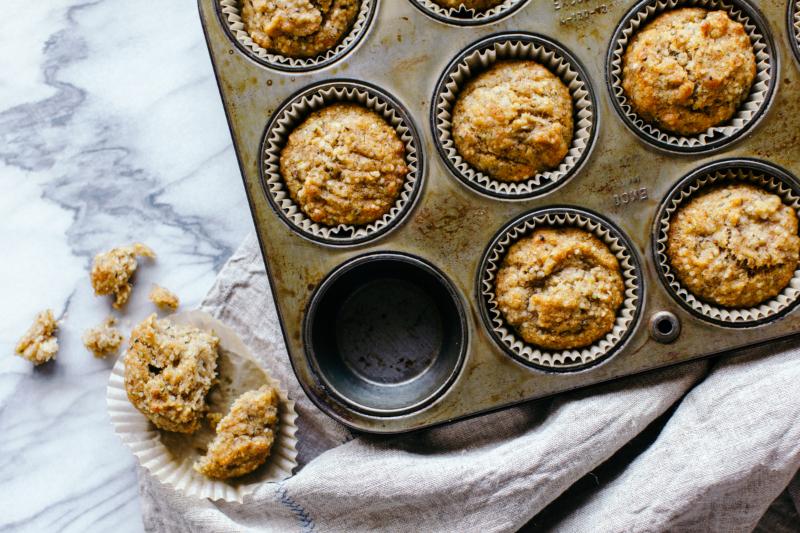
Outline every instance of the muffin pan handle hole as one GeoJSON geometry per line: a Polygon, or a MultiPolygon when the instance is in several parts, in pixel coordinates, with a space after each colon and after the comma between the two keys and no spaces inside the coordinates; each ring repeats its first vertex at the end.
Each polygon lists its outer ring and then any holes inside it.
{"type": "Polygon", "coordinates": [[[651,316],[649,327],[651,337],[657,342],[665,344],[673,342],[680,335],[681,329],[681,324],[677,316],[670,312],[666,311],[660,311],[651,316]]]}

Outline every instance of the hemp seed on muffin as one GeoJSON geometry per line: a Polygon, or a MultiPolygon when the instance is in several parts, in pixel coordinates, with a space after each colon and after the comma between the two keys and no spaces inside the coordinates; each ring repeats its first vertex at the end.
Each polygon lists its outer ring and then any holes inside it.
{"type": "Polygon", "coordinates": [[[359,105],[350,103],[337,103],[314,112],[290,134],[280,157],[280,172],[294,201],[311,220],[330,226],[341,224],[365,225],[379,219],[391,209],[400,194],[405,177],[409,170],[405,158],[405,147],[394,128],[376,113],[359,105]]]}
{"type": "Polygon", "coordinates": [[[457,9],[463,6],[464,8],[477,11],[484,11],[503,3],[504,0],[432,0],[441,7],[452,9],[457,9]]]}
{"type": "Polygon", "coordinates": [[[704,301],[725,307],[738,308],[755,306],[779,294],[791,281],[800,259],[800,238],[798,234],[798,219],[794,209],[784,204],[779,196],[752,185],[742,183],[713,188],[692,198],[671,217],[668,235],[667,254],[671,266],[683,286],[690,292],[704,301]]]}
{"type": "Polygon", "coordinates": [[[663,13],[635,34],[629,44],[623,58],[623,90],[634,111],[645,120],[665,130],[682,135],[695,135],[729,120],[749,94],[756,74],[756,62],[752,44],[742,24],[732,20],[725,11],[712,11],[701,8],[682,8],[663,13]]]}
{"type": "Polygon", "coordinates": [[[360,0],[241,0],[241,17],[246,31],[255,43],[268,51],[290,57],[305,58],[318,56],[336,46],[350,30],[355,21],[360,8],[360,0]]]}
{"type": "Polygon", "coordinates": [[[568,89],[559,78],[542,65],[530,60],[511,60],[499,62],[467,83],[459,95],[453,110],[452,131],[455,147],[462,158],[474,168],[498,180],[516,182],[528,179],[541,172],[558,167],[568,152],[573,136],[573,102],[568,89]]]}
{"type": "Polygon", "coordinates": [[[154,313],[132,330],[128,349],[125,354],[125,388],[130,402],[161,430],[183,433],[194,433],[199,428],[207,410],[206,396],[216,380],[219,338],[213,334],[188,325],[173,324],[167,319],[158,320],[154,313]]]}
{"type": "Polygon", "coordinates": [[[590,345],[602,338],[612,330],[616,321],[616,314],[624,299],[624,284],[617,259],[607,246],[590,232],[575,228],[540,228],[511,246],[497,274],[495,292],[499,308],[506,322],[515,328],[519,335],[527,342],[545,349],[558,350],[583,348],[590,345]]]}

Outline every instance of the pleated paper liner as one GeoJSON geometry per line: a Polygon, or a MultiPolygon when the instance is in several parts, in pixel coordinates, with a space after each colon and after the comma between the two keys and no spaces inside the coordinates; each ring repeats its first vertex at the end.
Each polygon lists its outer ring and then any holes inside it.
{"type": "Polygon", "coordinates": [[[575,208],[554,207],[534,210],[511,221],[493,239],[484,255],[479,272],[478,286],[480,310],[485,324],[494,340],[511,356],[523,364],[541,369],[553,371],[566,371],[577,370],[596,364],[610,357],[624,345],[636,325],[642,306],[642,277],[640,265],[631,243],[623,233],[609,222],[595,214],[575,208]],[[612,330],[601,339],[589,346],[579,349],[557,350],[547,350],[528,343],[504,319],[497,302],[495,292],[495,279],[509,248],[518,241],[540,227],[558,228],[569,227],[579,228],[591,232],[609,247],[618,260],[625,287],[624,298],[612,330]]]}
{"type": "Polygon", "coordinates": [[[800,0],[790,0],[788,12],[788,27],[791,44],[796,60],[800,63],[800,0]]]}
{"type": "Polygon", "coordinates": [[[800,194],[796,180],[783,170],[768,164],[753,160],[723,160],[702,167],[682,179],[666,197],[656,216],[656,227],[653,241],[654,253],[661,279],[667,286],[673,297],[685,308],[700,318],[718,325],[738,327],[754,326],[781,316],[796,306],[800,298],[800,269],[796,270],[794,276],[787,287],[777,296],[757,306],[749,308],[725,308],[702,301],[684,288],[672,270],[667,253],[668,235],[671,217],[683,204],[697,193],[712,186],[739,182],[750,183],[777,195],[800,216],[800,194]]]}
{"type": "Polygon", "coordinates": [[[205,312],[187,311],[169,317],[172,322],[192,325],[201,329],[214,332],[220,339],[218,366],[219,383],[208,393],[209,412],[227,413],[234,400],[243,393],[269,383],[279,389],[280,402],[278,412],[279,420],[275,439],[267,462],[251,474],[229,480],[216,480],[205,477],[192,468],[195,461],[201,457],[214,437],[214,432],[206,423],[193,436],[159,430],[128,401],[124,381],[124,355],[118,359],[112,370],[107,389],[107,400],[109,415],[116,432],[133,453],[139,462],[155,479],[187,496],[240,503],[263,483],[276,482],[290,477],[297,464],[296,414],[293,401],[288,398],[285,390],[256,361],[235,332],[205,312]]]}
{"type": "Polygon", "coordinates": [[[334,80],[313,85],[289,98],[274,114],[267,127],[263,140],[261,174],[267,196],[277,214],[292,229],[300,235],[315,242],[332,245],[351,246],[375,239],[394,229],[410,212],[418,197],[424,174],[424,159],[419,134],[409,114],[396,99],[374,86],[352,80],[334,80]],[[280,171],[280,154],[291,132],[313,112],[339,102],[357,103],[375,112],[394,128],[400,140],[404,143],[406,164],[409,169],[399,196],[391,210],[374,222],[364,225],[341,224],[336,226],[328,226],[311,220],[292,199],[280,171]]]}
{"type": "Polygon", "coordinates": [[[354,50],[363,39],[369,30],[374,18],[378,0],[361,0],[359,11],[353,25],[348,32],[336,46],[318,56],[309,58],[297,58],[270,52],[254,42],[249,34],[245,29],[241,16],[240,0],[217,0],[217,10],[228,35],[235,45],[249,57],[258,63],[277,70],[292,72],[302,72],[320,69],[340,60],[354,50]]]}
{"type": "Polygon", "coordinates": [[[712,151],[727,145],[739,138],[759,122],[771,102],[775,90],[778,65],[777,53],[766,23],[757,10],[744,0],[644,0],[630,10],[619,24],[612,39],[607,59],[607,77],[613,105],[627,127],[644,141],[660,149],[677,153],[692,153],[712,151]],[[640,117],[629,103],[622,87],[623,67],[623,57],[630,40],[636,32],[664,12],[685,7],[694,7],[726,11],[731,19],[742,24],[751,40],[756,61],[756,75],[749,94],[734,116],[727,122],[696,135],[684,136],[666,131],[640,117]]]}
{"type": "Polygon", "coordinates": [[[413,5],[432,18],[440,22],[461,26],[473,26],[492,23],[510,15],[526,4],[528,0],[504,0],[497,5],[485,10],[479,10],[468,8],[462,5],[452,8],[444,7],[431,0],[410,0],[413,5]]]}
{"type": "Polygon", "coordinates": [[[578,172],[583,163],[587,160],[593,144],[597,125],[595,97],[588,78],[579,62],[564,48],[545,37],[526,33],[505,33],[491,36],[475,43],[460,53],[448,66],[438,81],[433,97],[431,120],[435,144],[449,169],[460,181],[477,192],[490,197],[512,200],[525,199],[541,195],[561,185],[578,172]],[[532,60],[544,66],[562,80],[572,96],[574,113],[573,117],[574,129],[572,142],[564,159],[557,168],[539,173],[524,181],[512,182],[498,180],[474,168],[461,157],[456,148],[452,135],[452,112],[460,92],[469,81],[501,60],[532,60]]]}

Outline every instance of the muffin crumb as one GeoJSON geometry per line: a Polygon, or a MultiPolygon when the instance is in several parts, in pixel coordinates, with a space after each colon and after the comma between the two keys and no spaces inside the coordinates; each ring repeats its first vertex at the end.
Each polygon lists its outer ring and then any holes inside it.
{"type": "Polygon", "coordinates": [[[84,332],[82,339],[85,347],[97,358],[105,358],[106,356],[117,352],[123,340],[123,336],[115,326],[117,322],[116,318],[112,316],[108,316],[101,324],[84,332]]]}
{"type": "Polygon", "coordinates": [[[97,254],[94,259],[91,271],[91,283],[96,295],[114,295],[114,301],[112,305],[115,309],[119,309],[127,302],[132,290],[131,279],[138,267],[137,256],[155,259],[155,253],[146,245],[139,243],[132,244],[134,245],[114,248],[107,252],[97,254]]]}
{"type": "Polygon", "coordinates": [[[52,310],[48,309],[37,314],[32,325],[19,341],[16,346],[15,353],[31,362],[37,366],[56,358],[59,347],[56,336],[57,328],[57,323],[54,317],[52,310]]]}
{"type": "Polygon", "coordinates": [[[247,392],[235,400],[229,413],[222,418],[216,426],[216,436],[208,448],[208,453],[194,464],[195,470],[209,477],[217,479],[225,479],[242,476],[255,470],[267,460],[274,441],[277,422],[279,396],[277,389],[265,385],[259,389],[247,392]]]}
{"type": "Polygon", "coordinates": [[[173,324],[167,319],[157,319],[156,315],[152,314],[132,330],[128,349],[125,354],[125,386],[128,397],[132,404],[159,428],[180,433],[194,433],[200,426],[207,409],[206,396],[216,380],[219,338],[215,335],[189,325],[173,324]]]}
{"type": "Polygon", "coordinates": [[[180,301],[177,295],[167,289],[156,284],[154,284],[149,294],[149,299],[159,308],[163,310],[175,311],[180,306],[180,301]]]}

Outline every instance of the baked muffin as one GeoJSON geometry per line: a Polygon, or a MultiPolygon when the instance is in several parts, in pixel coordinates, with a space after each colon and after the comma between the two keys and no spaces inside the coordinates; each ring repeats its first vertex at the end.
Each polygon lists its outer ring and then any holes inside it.
{"type": "Polygon", "coordinates": [[[543,348],[555,350],[574,349],[587,346],[602,338],[613,329],[617,311],[624,299],[624,284],[617,259],[605,244],[589,232],[575,228],[540,228],[511,246],[497,274],[495,292],[499,308],[507,323],[514,327],[525,341],[543,348]]]}
{"type": "Polygon", "coordinates": [[[241,16],[245,29],[255,43],[268,51],[286,56],[300,58],[315,57],[336,46],[350,30],[355,21],[360,8],[360,0],[241,0],[241,16]]]}
{"type": "Polygon", "coordinates": [[[671,217],[668,233],[667,254],[670,264],[681,284],[690,292],[701,299],[713,304],[734,308],[755,306],[779,294],[789,283],[797,267],[800,256],[800,238],[798,234],[798,220],[794,209],[782,203],[781,197],[752,185],[740,183],[713,188],[692,198],[671,217]]]}
{"type": "Polygon", "coordinates": [[[725,11],[711,11],[700,8],[681,8],[662,14],[635,34],[628,46],[623,58],[623,86],[624,92],[633,109],[639,116],[665,130],[682,135],[695,135],[729,120],[749,94],[756,74],[756,62],[751,41],[742,24],[731,20],[725,11]]]}
{"type": "Polygon", "coordinates": [[[538,63],[528,60],[499,62],[467,83],[459,95],[453,110],[452,133],[456,149],[463,159],[473,167],[498,180],[516,182],[528,179],[541,172],[557,167],[567,154],[573,137],[573,103],[568,89],[557,76],[538,63]]]}
{"type": "Polygon", "coordinates": [[[408,168],[405,161],[405,148],[396,131],[380,115],[357,104],[337,103],[314,112],[290,134],[280,156],[280,172],[294,201],[312,221],[331,226],[342,224],[364,225],[377,220],[390,210],[399,196],[408,168]]]}
{"type": "Polygon", "coordinates": [[[269,455],[274,441],[277,422],[279,396],[277,390],[268,386],[264,386],[259,389],[247,392],[235,400],[229,413],[216,424],[216,436],[208,448],[207,454],[195,463],[194,469],[210,478],[225,479],[241,476],[252,472],[264,463],[269,455]]]}
{"type": "Polygon", "coordinates": [[[132,404],[159,428],[180,433],[193,433],[199,428],[207,409],[206,397],[216,378],[219,339],[215,335],[191,326],[174,324],[166,319],[157,320],[153,313],[131,331],[129,347],[125,355],[125,384],[127,395],[132,404]]]}
{"type": "Polygon", "coordinates": [[[465,8],[477,11],[484,11],[494,7],[503,3],[505,0],[432,0],[441,7],[452,9],[457,9],[463,6],[465,8]]]}

